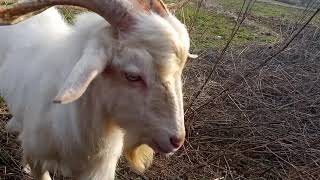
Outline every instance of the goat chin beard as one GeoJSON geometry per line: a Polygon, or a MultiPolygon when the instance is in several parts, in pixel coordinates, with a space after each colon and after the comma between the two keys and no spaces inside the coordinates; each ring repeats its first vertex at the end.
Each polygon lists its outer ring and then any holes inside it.
{"type": "Polygon", "coordinates": [[[131,167],[136,173],[141,174],[147,169],[151,166],[153,160],[154,154],[154,150],[150,147],[147,145],[144,144],[142,145],[125,149],[125,156],[128,162],[131,167]]]}

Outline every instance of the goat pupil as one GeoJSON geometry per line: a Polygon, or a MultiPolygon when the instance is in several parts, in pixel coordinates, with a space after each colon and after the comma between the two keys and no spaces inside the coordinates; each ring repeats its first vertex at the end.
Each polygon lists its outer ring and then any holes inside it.
{"type": "Polygon", "coordinates": [[[139,75],[129,74],[126,73],[126,77],[128,81],[137,81],[141,80],[141,77],[139,75]]]}

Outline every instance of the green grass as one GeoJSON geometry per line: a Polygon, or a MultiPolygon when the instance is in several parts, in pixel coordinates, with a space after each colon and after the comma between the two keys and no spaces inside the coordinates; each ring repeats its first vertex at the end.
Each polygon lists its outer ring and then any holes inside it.
{"type": "Polygon", "coordinates": [[[85,10],[81,8],[77,8],[63,7],[64,8],[59,8],[59,12],[62,14],[66,21],[67,22],[71,24],[74,24],[74,22],[76,15],[77,15],[84,12],[85,10]]]}
{"type": "Polygon", "coordinates": [[[14,4],[13,2],[5,1],[1,2],[0,1],[0,6],[8,6],[14,4]]]}
{"type": "Polygon", "coordinates": [[[67,22],[71,24],[74,24],[74,20],[76,15],[71,9],[67,8],[60,8],[59,11],[63,16],[66,21],[67,22]]]}
{"type": "Polygon", "coordinates": [[[4,102],[3,96],[2,98],[0,94],[0,111],[1,109],[5,104],[5,100],[4,102]]]}
{"type": "Polygon", "coordinates": [[[290,8],[281,6],[279,5],[275,5],[263,3],[258,3],[253,7],[252,11],[256,16],[271,17],[279,17],[284,18],[288,20],[294,20],[294,19],[301,11],[297,9],[290,8]]]}
{"type": "MultiPolygon", "coordinates": [[[[184,9],[177,13],[177,17],[181,20],[185,22],[190,32],[192,41],[192,48],[200,49],[215,48],[219,48],[223,46],[227,41],[230,35],[235,23],[234,19],[225,16],[214,12],[201,9],[200,10],[192,6],[182,8],[184,9]],[[218,36],[222,37],[222,39],[217,39],[218,36]]],[[[238,33],[235,37],[233,42],[237,45],[241,45],[249,42],[253,42],[270,43],[275,41],[277,37],[271,36],[261,35],[261,29],[254,27],[250,27],[246,26],[240,28],[238,33]]]]}
{"type": "MultiPolygon", "coordinates": [[[[252,15],[259,17],[276,17],[281,18],[288,21],[294,22],[296,21],[298,16],[300,16],[303,10],[284,6],[266,3],[260,2],[256,2],[252,9],[251,14],[252,15]]],[[[239,12],[240,9],[243,3],[243,0],[215,0],[218,4],[222,6],[222,8],[232,12],[239,12]]]]}
{"type": "MultiPolygon", "coordinates": [[[[289,19],[291,19],[297,15],[300,11],[300,10],[282,6],[278,5],[271,4],[259,2],[256,2],[252,10],[252,14],[256,16],[271,17],[281,17],[289,19]]],[[[223,8],[229,10],[229,11],[238,12],[241,7],[243,3],[243,0],[216,0],[223,8]]]]}

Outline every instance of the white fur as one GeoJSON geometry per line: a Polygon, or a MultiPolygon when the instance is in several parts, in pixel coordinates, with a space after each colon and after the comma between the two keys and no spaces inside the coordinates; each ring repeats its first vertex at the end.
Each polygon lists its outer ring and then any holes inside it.
{"type": "Polygon", "coordinates": [[[137,16],[137,23],[134,29],[128,33],[120,33],[118,37],[113,37],[114,31],[100,16],[90,13],[78,16],[75,26],[71,27],[65,23],[55,8],[51,8],[40,14],[15,26],[0,27],[0,93],[7,100],[9,108],[14,117],[8,124],[8,130],[19,132],[25,160],[32,166],[33,174],[37,179],[50,179],[46,170],[60,170],[66,175],[73,175],[81,179],[113,179],[117,162],[122,153],[123,148],[135,148],[145,143],[157,151],[159,145],[164,149],[171,152],[177,150],[171,147],[170,140],[171,136],[185,137],[183,114],[181,75],[189,50],[189,38],[185,27],[171,15],[165,19],[155,14],[137,16]],[[127,73],[138,73],[144,78],[147,88],[140,87],[141,85],[126,81],[123,75],[127,73]],[[104,71],[111,68],[110,73],[104,71]],[[63,103],[57,105],[53,101],[63,103]]]}

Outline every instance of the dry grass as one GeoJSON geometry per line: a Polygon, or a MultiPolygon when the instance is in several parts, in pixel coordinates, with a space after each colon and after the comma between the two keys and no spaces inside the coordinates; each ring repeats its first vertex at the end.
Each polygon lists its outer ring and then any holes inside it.
{"type": "MultiPolygon", "coordinates": [[[[243,76],[247,71],[256,66],[274,50],[275,46],[251,44],[235,49],[229,50],[224,62],[219,65],[205,90],[186,116],[187,140],[183,148],[170,158],[157,155],[153,166],[142,176],[136,175],[128,168],[123,160],[117,172],[117,179],[264,179],[320,179],[320,52],[320,33],[316,27],[308,27],[288,49],[264,67],[254,76],[244,79],[243,76]],[[225,95],[219,96],[220,92],[231,84],[239,84],[238,88],[229,92],[225,95]],[[205,106],[201,106],[203,102],[210,102],[205,106]]],[[[0,100],[0,180],[23,179],[30,179],[30,177],[22,172],[19,164],[21,151],[15,136],[5,132],[4,125],[10,116],[0,100]]],[[[214,50],[201,51],[199,59],[189,60],[184,75],[185,101],[187,105],[191,96],[203,82],[210,69],[216,60],[219,52],[214,50]]],[[[273,29],[285,37],[289,26],[280,22],[266,20],[272,25],[273,29]]]]}
{"type": "MultiPolygon", "coordinates": [[[[271,49],[265,46],[252,45],[228,54],[227,60],[216,70],[215,77],[202,95],[198,103],[200,105],[200,101],[217,98],[204,107],[193,112],[187,116],[189,136],[186,146],[190,151],[189,157],[199,157],[195,160],[208,167],[221,170],[225,173],[225,177],[234,178],[293,179],[319,179],[319,174],[320,142],[319,138],[320,122],[320,82],[319,41],[320,35],[315,28],[309,28],[290,49],[283,53],[270,64],[259,71],[258,75],[247,79],[242,79],[243,75],[250,69],[258,65],[264,58],[270,54],[271,49]],[[242,82],[236,91],[229,92],[224,97],[217,97],[219,93],[230,84],[242,82]]],[[[194,64],[189,64],[188,78],[186,82],[187,91],[192,91],[192,86],[198,86],[209,69],[212,60],[216,58],[215,53],[206,53],[201,61],[194,64]]]]}

